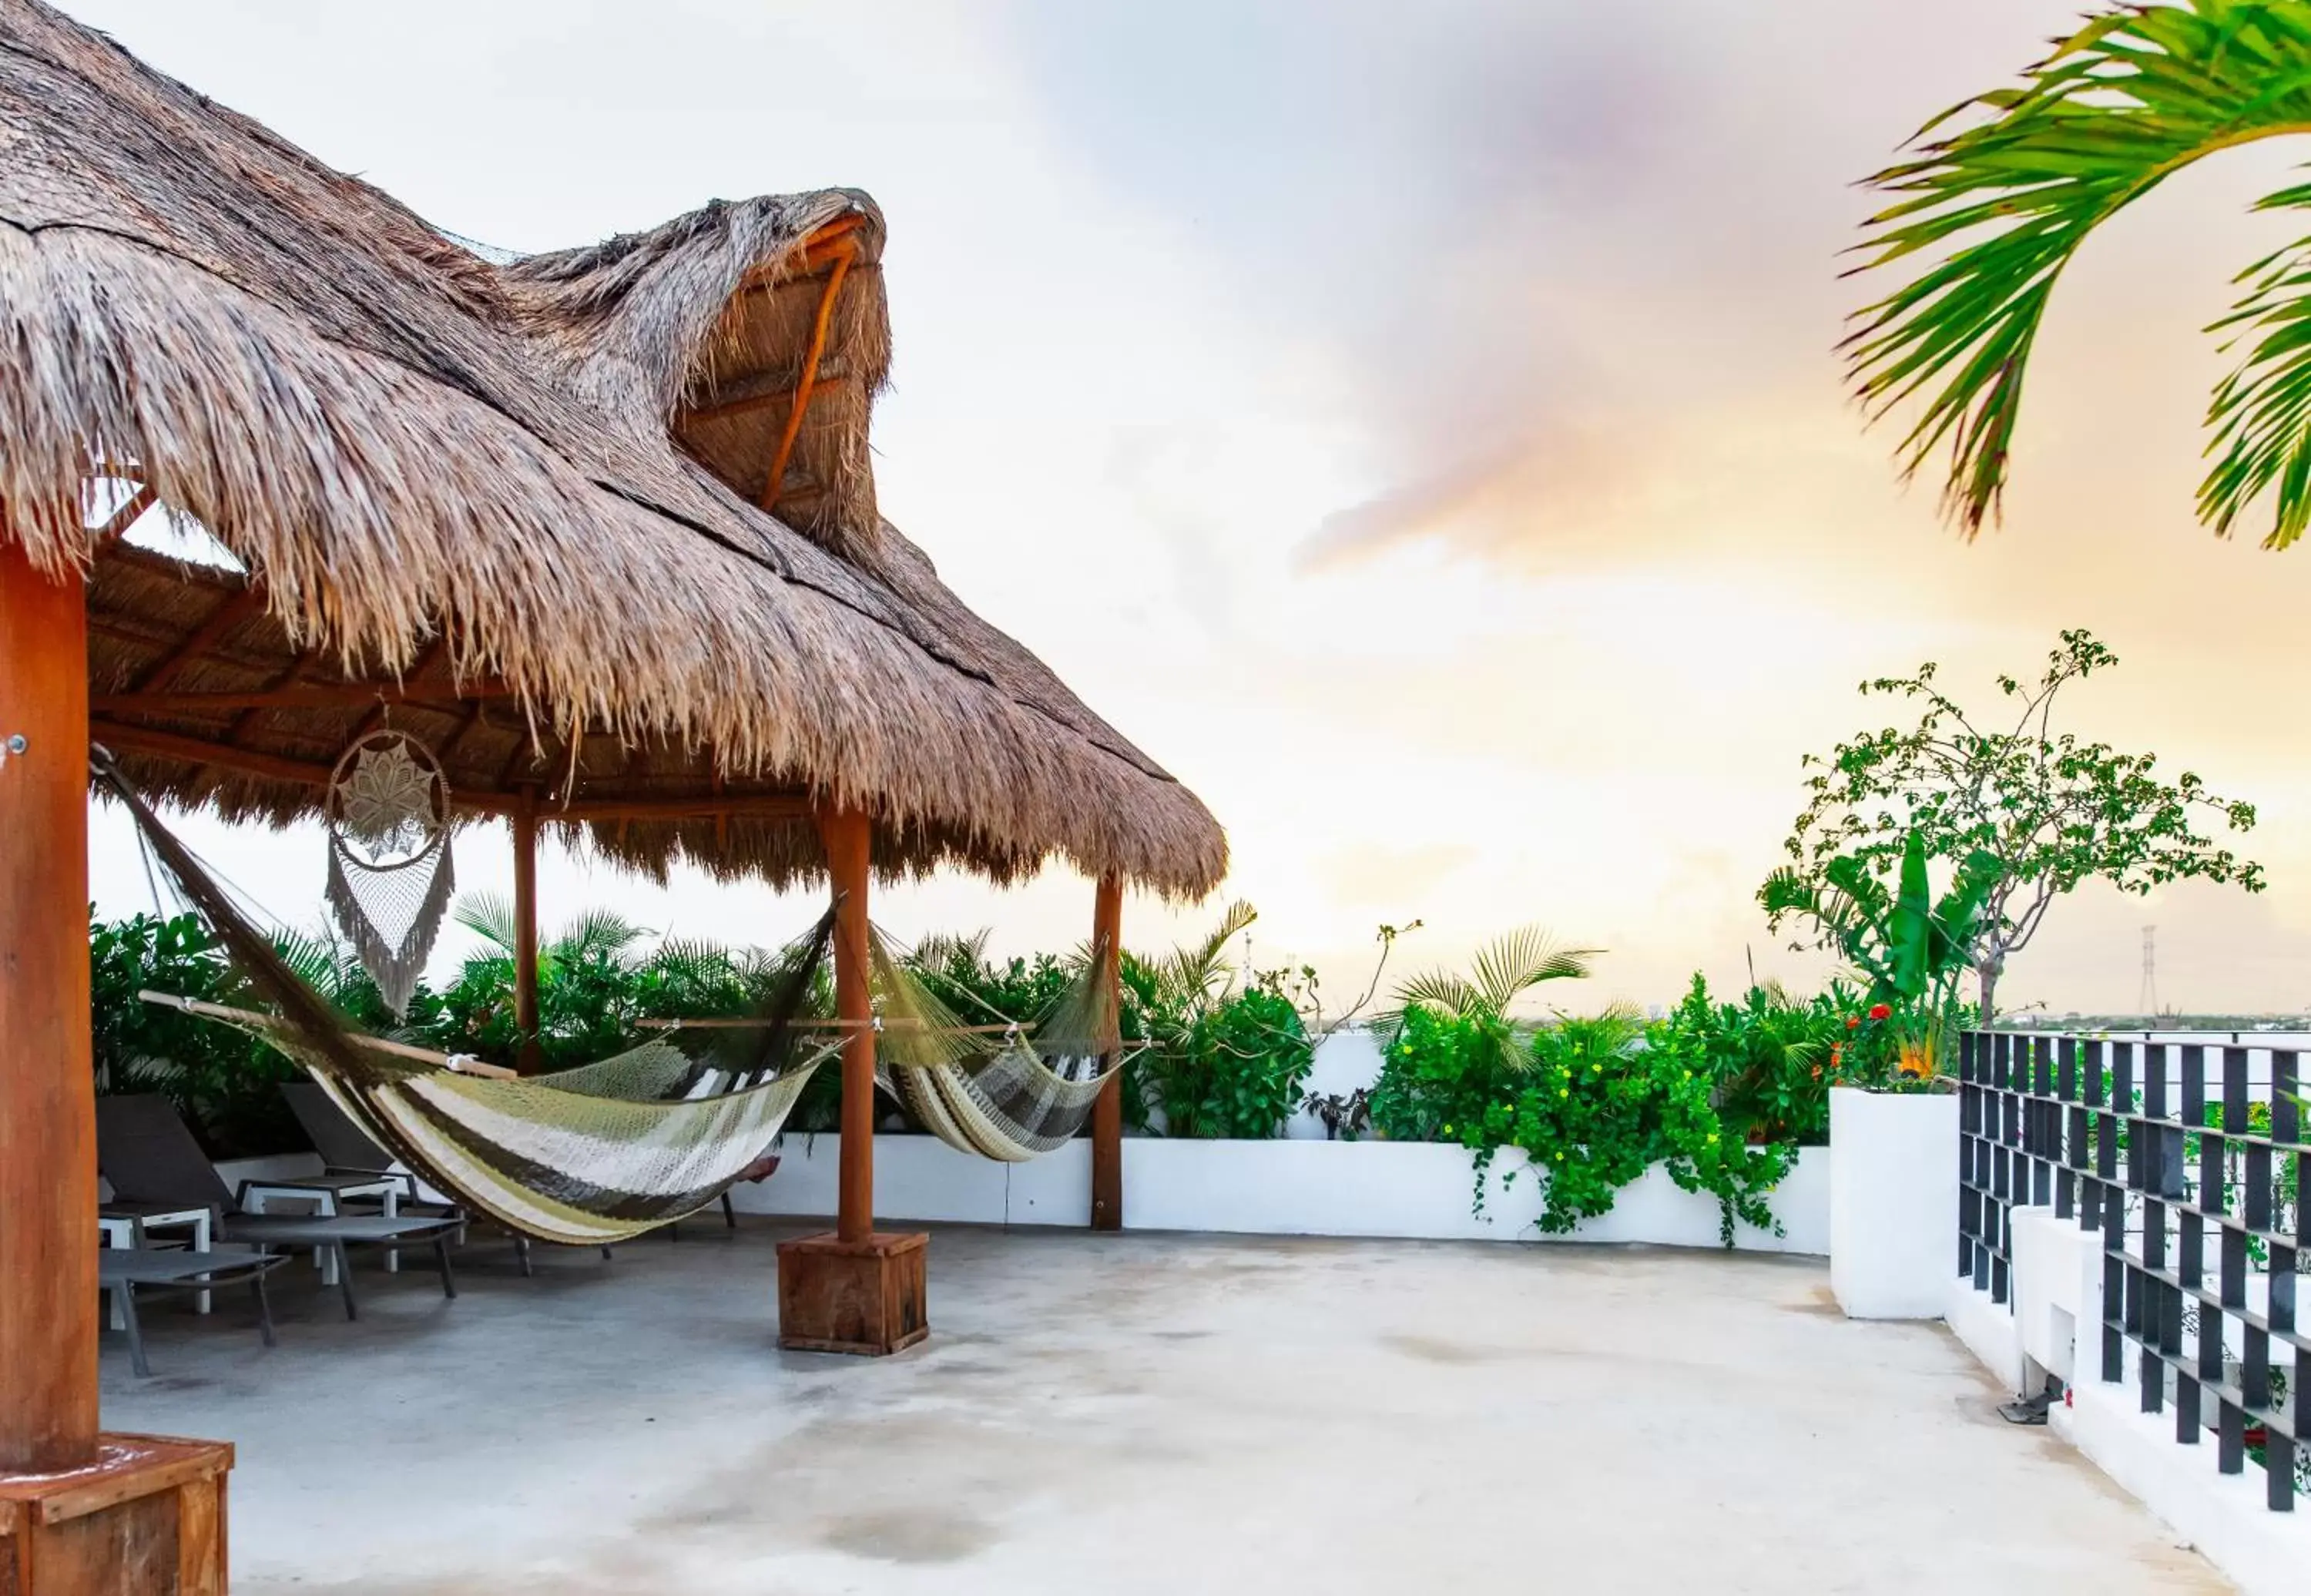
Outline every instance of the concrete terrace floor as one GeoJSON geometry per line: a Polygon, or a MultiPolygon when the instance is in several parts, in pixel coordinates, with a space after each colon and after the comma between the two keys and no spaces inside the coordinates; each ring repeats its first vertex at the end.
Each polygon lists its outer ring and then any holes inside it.
{"type": "Polygon", "coordinates": [[[445,1303],[429,1273],[362,1271],[363,1320],[346,1325],[302,1261],[281,1272],[281,1347],[262,1351],[240,1295],[205,1321],[169,1302],[146,1315],[156,1379],[133,1378],[121,1337],[106,1337],[103,1416],[109,1426],[237,1442],[231,1529],[237,1593],[808,1596],[835,1592],[1390,1592],[1501,1589],[1714,1592],[2213,1592],[2229,1587],[2133,1502],[2042,1430],[2010,1427],[1993,1410],[2002,1395],[1939,1326],[1855,1324],[1836,1314],[1818,1261],[1654,1250],[939,1230],[931,1243],[931,1340],[879,1364],[774,1349],[772,1244],[795,1227],[746,1219],[735,1240],[703,1224],[599,1258],[561,1252],[523,1281],[502,1243],[477,1237],[462,1253],[461,1299],[445,1303]]]}

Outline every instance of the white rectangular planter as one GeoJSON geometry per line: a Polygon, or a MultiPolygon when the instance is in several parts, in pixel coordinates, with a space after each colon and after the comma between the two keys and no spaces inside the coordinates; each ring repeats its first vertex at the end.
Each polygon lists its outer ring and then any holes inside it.
{"type": "MultiPolygon", "coordinates": [[[[1503,1152],[1488,1172],[1485,1214],[1472,1215],[1476,1160],[1467,1149],[1450,1144],[1291,1140],[1224,1141],[1133,1138],[1124,1141],[1124,1225],[1129,1229],[1272,1234],[1518,1241],[1559,1240],[1715,1247],[1720,1244],[1716,1200],[1681,1190],[1658,1166],[1620,1192],[1613,1210],[1564,1237],[1546,1237],[1532,1225],[1543,1208],[1540,1178],[1517,1151],[1503,1152]]],[[[1084,1139],[1029,1164],[1006,1165],[965,1156],[925,1136],[880,1136],[876,1144],[876,1217],[895,1221],[1085,1226],[1090,1212],[1090,1147],[1084,1139]]],[[[833,1215],[841,1138],[824,1134],[787,1138],[780,1172],[766,1182],[734,1188],[734,1204],[744,1212],[816,1219],[833,1215]]],[[[1828,1249],[1829,1149],[1809,1148],[1770,1201],[1787,1234],[1740,1227],[1738,1247],[1820,1254],[1828,1249]]]]}
{"type": "MultiPolygon", "coordinates": [[[[1659,1165],[1619,1191],[1613,1209],[1565,1235],[1549,1236],[1534,1227],[1544,1206],[1544,1178],[1513,1148],[1496,1155],[1487,1173],[1484,1212],[1474,1214],[1475,1155],[1452,1144],[1285,1140],[1244,1142],[1145,1138],[1124,1143],[1124,1227],[1133,1229],[1420,1239],[1635,1243],[1705,1247],[1720,1246],[1719,1206],[1713,1197],[1681,1190],[1659,1165]]],[[[1783,1238],[1746,1225],[1737,1228],[1736,1246],[1750,1250],[1821,1252],[1827,1249],[1827,1148],[1809,1148],[1769,1202],[1787,1233],[1783,1238]]]]}
{"type": "Polygon", "coordinates": [[[1953,1094],[1876,1094],[1835,1087],[1830,1094],[1831,1142],[1838,1154],[1832,1166],[1829,1211],[1831,1283],[1837,1302],[1849,1318],[1932,1319],[1944,1316],[1956,1271],[1958,1202],[1958,1097],[1953,1094]]]}

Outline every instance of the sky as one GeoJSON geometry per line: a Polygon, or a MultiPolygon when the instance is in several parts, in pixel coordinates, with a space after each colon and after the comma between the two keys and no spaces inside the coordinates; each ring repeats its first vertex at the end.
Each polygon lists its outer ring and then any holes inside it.
{"type": "MultiPolygon", "coordinates": [[[[1840,278],[1869,198],[1855,188],[1934,111],[2008,78],[2076,19],[2077,1],[1863,0],[1658,0],[1641,8],[1559,0],[1011,0],[442,4],[320,7],[288,0],[65,0],[145,59],[397,196],[440,227],[507,250],[555,249],[648,225],[713,197],[854,185],[884,205],[896,362],[874,430],[881,502],[967,602],[1036,650],[1093,706],[1200,794],[1230,832],[1234,875],[1209,904],[1128,903],[1126,942],[1160,947],[1250,899],[1252,964],[1314,963],[1338,994],[1370,975],[1375,926],[1420,920],[1398,964],[1457,965],[1484,939],[1527,923],[1606,954],[1567,1007],[1672,1002],[1696,969],[1720,987],[1823,972],[1767,932],[1753,897],[1801,802],[1800,756],[1887,719],[1854,685],[1932,659],[1962,698],[2036,668],[2064,627],[2092,629],[2124,663],[2075,692],[2072,725],[2258,805],[2267,894],[2185,884],[2141,901],[2082,889],[2008,971],[2001,1006],[2132,1008],[2145,924],[2158,926],[2158,999],[2196,1011],[2311,1007],[2311,737],[2292,693],[2311,549],[2273,554],[2200,528],[2192,503],[2229,275],[2292,235],[2247,210],[2305,152],[2275,143],[2209,161],[2115,218],[2065,275],[2036,355],[2002,525],[1964,544],[1846,400],[1834,344],[1868,285],[1840,278]]],[[[665,889],[558,855],[540,869],[545,922],[606,904],[656,929],[767,944],[810,918],[801,900],[680,877],[665,889]]],[[[882,894],[876,914],[895,934],[989,925],[999,950],[1071,946],[1088,931],[1090,885],[1060,871],[1011,893],[960,876],[882,894]]],[[[196,845],[279,920],[318,920],[323,842],[194,824],[196,845]]],[[[108,913],[151,906],[127,831],[99,816],[92,890],[108,913]]],[[[501,828],[458,833],[460,883],[503,891],[511,878],[501,828]]]]}

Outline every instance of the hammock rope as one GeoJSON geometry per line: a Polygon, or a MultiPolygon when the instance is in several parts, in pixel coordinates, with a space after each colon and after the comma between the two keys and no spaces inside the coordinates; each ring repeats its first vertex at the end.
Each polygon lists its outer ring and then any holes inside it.
{"type": "Polygon", "coordinates": [[[1104,947],[1095,947],[1084,971],[1031,1027],[1009,1026],[991,1051],[981,1028],[963,1025],[951,1008],[894,954],[879,932],[869,928],[870,985],[885,1024],[877,1035],[877,1082],[931,1134],[960,1151],[1007,1163],[1025,1162],[1064,1146],[1081,1131],[1123,1060],[1114,993],[1103,977],[1104,947]]]}
{"type": "Polygon", "coordinates": [[[548,1242],[589,1246],[623,1241],[697,1212],[748,1173],[771,1147],[816,1067],[840,1042],[804,1051],[798,1020],[832,942],[832,911],[787,950],[772,977],[761,1026],[718,1043],[702,1062],[662,1040],[560,1075],[499,1079],[458,1072],[449,1056],[365,1037],[300,977],[177,838],[168,832],[104,750],[97,749],[92,767],[126,807],[148,850],[275,1014],[228,1017],[206,1004],[193,1010],[251,1032],[301,1066],[360,1127],[423,1179],[521,1233],[548,1242]]]}

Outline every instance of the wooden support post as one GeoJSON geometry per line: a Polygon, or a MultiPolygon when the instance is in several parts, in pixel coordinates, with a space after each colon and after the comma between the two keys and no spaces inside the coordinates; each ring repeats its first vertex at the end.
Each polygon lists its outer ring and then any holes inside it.
{"type": "Polygon", "coordinates": [[[525,789],[510,814],[514,873],[514,991],[517,1030],[521,1039],[516,1062],[522,1073],[535,1073],[544,1063],[537,1035],[539,1022],[538,985],[538,948],[536,882],[537,815],[535,794],[525,789]]]}
{"type": "Polygon", "coordinates": [[[35,569],[19,545],[0,539],[0,1592],[19,1596],[222,1596],[225,1587],[225,1480],[232,1449],[218,1443],[98,1434],[97,1187],[87,922],[88,667],[83,581],[75,571],[56,580],[35,569]]]}
{"type": "MultiPolygon", "coordinates": [[[[1123,1216],[1121,1072],[1109,1077],[1094,1103],[1092,1125],[1092,1229],[1103,1231],[1121,1230],[1123,1216]]],[[[1103,1066],[1121,1051],[1120,1018],[1120,948],[1122,885],[1120,877],[1111,875],[1101,877],[1096,887],[1093,943],[1094,955],[1101,964],[1100,978],[1105,988],[1107,1034],[1103,1038],[1103,1066]]]]}
{"type": "Polygon", "coordinates": [[[783,1243],[779,1247],[780,1343],[783,1348],[881,1356],[898,1351],[927,1336],[927,1239],[922,1234],[876,1233],[872,1226],[876,1052],[869,973],[870,822],[861,814],[834,811],[819,817],[835,905],[833,950],[837,1016],[850,1025],[843,1054],[836,1231],[783,1243]]]}
{"type": "Polygon", "coordinates": [[[16,544],[0,542],[0,1471],[41,1472],[79,1468],[92,1460],[98,1432],[96,1233],[97,1197],[88,938],[87,654],[83,584],[76,572],[61,582],[40,574],[16,544]]]}
{"type": "MultiPolygon", "coordinates": [[[[847,812],[826,816],[821,823],[835,906],[833,946],[837,1018],[854,1024],[872,1019],[868,942],[869,826],[864,815],[847,812]]],[[[842,1057],[841,1141],[837,1235],[845,1243],[865,1242],[873,1230],[873,1147],[876,1042],[872,1029],[851,1030],[842,1057]]]]}

